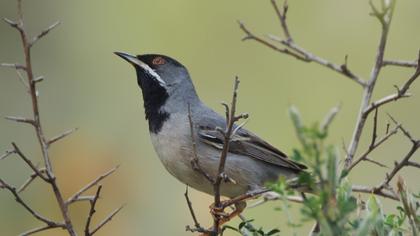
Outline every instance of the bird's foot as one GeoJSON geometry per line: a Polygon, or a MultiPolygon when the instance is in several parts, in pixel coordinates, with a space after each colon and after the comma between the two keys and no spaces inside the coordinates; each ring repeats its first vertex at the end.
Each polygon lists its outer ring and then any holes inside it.
{"type": "Polygon", "coordinates": [[[237,216],[242,213],[246,206],[246,202],[241,202],[235,203],[235,209],[231,212],[225,212],[226,207],[231,205],[230,199],[225,201],[222,201],[219,207],[215,206],[214,203],[210,206],[210,212],[213,217],[214,218],[212,219],[219,220],[219,225],[223,225],[223,224],[228,222],[237,216]]]}
{"type": "Polygon", "coordinates": [[[230,214],[224,211],[225,209],[225,207],[223,207],[223,203],[222,202],[220,207],[214,205],[214,203],[208,208],[210,208],[210,212],[214,220],[215,219],[221,219],[228,218],[230,214]]]}

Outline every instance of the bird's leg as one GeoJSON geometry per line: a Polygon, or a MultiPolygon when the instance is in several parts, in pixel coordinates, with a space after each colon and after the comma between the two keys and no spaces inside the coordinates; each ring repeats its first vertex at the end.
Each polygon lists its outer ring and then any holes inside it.
{"type": "Polygon", "coordinates": [[[234,211],[230,213],[228,213],[226,217],[222,217],[220,221],[220,225],[222,225],[228,222],[234,218],[236,217],[243,212],[246,207],[246,203],[245,201],[242,201],[234,203],[235,207],[234,211]]]}
{"type": "MultiPolygon", "coordinates": [[[[213,218],[219,218],[219,227],[228,222],[243,212],[246,207],[246,203],[245,201],[241,201],[237,202],[234,203],[235,207],[234,211],[230,213],[224,212],[225,208],[231,205],[231,200],[221,201],[221,206],[217,208],[214,204],[210,205],[210,213],[212,214],[213,218]]],[[[214,232],[214,228],[209,228],[207,232],[200,234],[200,236],[209,236],[212,234],[209,232],[214,232]]],[[[217,231],[220,232],[220,230],[217,231]]]]}
{"type": "Polygon", "coordinates": [[[235,209],[232,213],[228,213],[224,211],[226,207],[231,205],[231,200],[221,201],[221,206],[219,207],[215,207],[213,203],[210,207],[210,213],[212,214],[213,218],[217,218],[216,217],[220,219],[220,225],[222,225],[242,213],[243,211],[246,207],[246,202],[244,201],[235,202],[234,205],[235,205],[235,209]]]}

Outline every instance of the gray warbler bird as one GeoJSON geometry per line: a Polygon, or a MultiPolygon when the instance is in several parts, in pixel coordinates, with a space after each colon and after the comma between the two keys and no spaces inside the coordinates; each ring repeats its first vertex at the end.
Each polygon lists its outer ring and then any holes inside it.
{"type": "MultiPolygon", "coordinates": [[[[193,149],[189,113],[194,127],[193,134],[196,145],[196,151],[201,169],[206,173],[214,178],[217,174],[224,138],[217,128],[226,128],[226,119],[204,104],[198,96],[186,67],[174,59],[164,55],[150,54],[134,56],[121,52],[114,53],[133,65],[136,71],[138,84],[142,92],[144,103],[145,117],[148,122],[151,140],[157,155],[168,172],[183,183],[197,190],[213,195],[213,186],[204,175],[193,168],[191,161],[195,156],[193,149]]],[[[225,174],[235,181],[222,182],[220,189],[221,195],[231,198],[253,191],[264,190],[266,181],[276,181],[281,175],[289,179],[297,176],[307,167],[301,164],[291,160],[282,152],[254,134],[241,127],[231,139],[230,146],[225,165],[225,174]]],[[[247,204],[238,207],[243,209],[247,204]]]]}

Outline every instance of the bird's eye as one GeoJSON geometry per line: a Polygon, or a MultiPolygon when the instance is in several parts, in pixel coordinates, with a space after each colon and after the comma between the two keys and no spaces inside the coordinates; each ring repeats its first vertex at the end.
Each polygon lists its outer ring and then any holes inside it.
{"type": "Polygon", "coordinates": [[[166,63],[165,59],[159,56],[160,57],[155,57],[152,62],[153,65],[162,65],[166,63]]]}

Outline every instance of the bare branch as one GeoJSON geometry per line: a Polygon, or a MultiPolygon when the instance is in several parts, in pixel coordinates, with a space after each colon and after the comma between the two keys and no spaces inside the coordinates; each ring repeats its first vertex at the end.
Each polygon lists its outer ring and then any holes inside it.
{"type": "Polygon", "coordinates": [[[7,117],[3,117],[7,120],[13,121],[21,123],[25,123],[30,124],[34,126],[35,126],[35,121],[33,119],[20,117],[10,116],[5,116],[7,117]]]}
{"type": "Polygon", "coordinates": [[[79,129],[75,128],[74,128],[69,130],[68,130],[52,138],[47,142],[48,144],[49,145],[50,145],[66,137],[79,129]]]}
{"type": "Polygon", "coordinates": [[[417,61],[412,61],[394,60],[384,60],[382,66],[394,66],[407,67],[411,67],[416,68],[418,65],[417,61]]]}
{"type": "MultiPolygon", "coordinates": [[[[29,92],[31,99],[32,106],[33,120],[16,118],[17,117],[9,117],[9,119],[20,122],[31,123],[34,127],[37,138],[40,145],[44,162],[47,177],[42,176],[37,169],[22,155],[21,156],[32,169],[42,178],[48,180],[58,204],[62,216],[64,220],[65,227],[64,227],[71,236],[76,236],[70,217],[68,213],[68,209],[63,199],[62,194],[57,184],[49,156],[48,146],[41,123],[38,100],[38,94],[34,75],[32,67],[31,50],[31,45],[28,39],[27,33],[24,29],[24,20],[23,15],[22,0],[17,0],[17,11],[18,19],[16,22],[6,19],[4,19],[6,23],[18,30],[21,40],[25,63],[24,66],[29,87],[29,92]]],[[[14,67],[18,70],[17,66],[14,67]]]]}
{"type": "Polygon", "coordinates": [[[395,162],[395,166],[391,172],[392,173],[386,174],[385,179],[383,182],[376,187],[375,186],[374,192],[380,191],[390,184],[390,182],[395,176],[403,167],[408,165],[408,162],[415,152],[419,149],[420,145],[420,144],[413,144],[411,148],[405,156],[400,162],[395,162]]]}
{"type": "Polygon", "coordinates": [[[351,72],[347,66],[347,61],[341,66],[330,62],[307,51],[295,43],[290,33],[286,20],[286,15],[288,8],[287,2],[284,2],[283,11],[281,11],[277,4],[275,0],[271,0],[271,3],[275,11],[280,22],[281,27],[286,38],[286,40],[283,40],[273,35],[269,35],[268,37],[286,47],[284,48],[280,48],[273,44],[255,35],[249,30],[245,26],[242,22],[239,22],[240,27],[246,35],[243,40],[251,39],[256,41],[278,52],[295,57],[297,59],[306,62],[314,62],[321,65],[333,70],[349,78],[357,83],[363,87],[365,87],[366,83],[363,79],[351,72]]]}
{"type": "Polygon", "coordinates": [[[385,166],[387,165],[381,163],[378,161],[376,161],[367,157],[363,159],[365,160],[364,161],[370,162],[384,168],[388,168],[388,166],[385,166]]]}
{"type": "Polygon", "coordinates": [[[126,205],[123,205],[121,206],[115,210],[109,215],[101,222],[91,231],[90,235],[93,235],[94,234],[106,224],[110,221],[111,221],[114,216],[122,210],[122,208],[126,205]]]}
{"type": "Polygon", "coordinates": [[[42,179],[47,182],[50,182],[50,179],[49,179],[42,174],[41,172],[23,153],[13,141],[12,143],[13,148],[14,146],[15,151],[21,158],[34,172],[37,175],[42,179]]]}
{"type": "Polygon", "coordinates": [[[59,25],[60,25],[60,23],[62,22],[58,21],[52,24],[52,25],[45,29],[39,34],[33,38],[31,42],[29,43],[29,47],[31,47],[39,40],[43,37],[45,36],[52,30],[59,25]]]}
{"type": "Polygon", "coordinates": [[[26,70],[26,67],[20,64],[3,63],[2,63],[0,63],[0,67],[8,67],[13,68],[17,70],[26,70]]]}
{"type": "Polygon", "coordinates": [[[377,108],[381,107],[381,106],[391,102],[396,101],[402,98],[405,98],[410,97],[410,94],[403,94],[395,93],[397,94],[392,94],[375,101],[368,106],[367,107],[363,112],[364,114],[364,116],[368,116],[369,112],[370,113],[377,108]]]}
{"type": "Polygon", "coordinates": [[[51,229],[58,228],[65,228],[65,225],[63,223],[59,223],[61,224],[53,226],[48,225],[35,228],[22,233],[22,234],[19,235],[21,236],[26,236],[30,235],[44,231],[51,229]]]}
{"type": "MultiPolygon", "coordinates": [[[[226,125],[225,129],[221,131],[224,137],[223,146],[220,157],[218,170],[216,178],[213,184],[214,198],[214,207],[217,209],[224,209],[231,205],[227,204],[222,204],[221,199],[220,187],[223,180],[229,179],[229,178],[224,171],[226,161],[229,149],[231,139],[234,129],[235,122],[242,118],[246,117],[248,116],[236,116],[235,113],[236,111],[237,95],[239,84],[239,80],[236,76],[234,83],[233,93],[230,107],[227,106],[226,112],[228,116],[226,120],[226,125]]],[[[218,234],[220,223],[220,217],[216,215],[214,218],[213,228],[218,234]]],[[[233,202],[232,204],[237,203],[233,202]]]]}
{"type": "Polygon", "coordinates": [[[43,81],[45,78],[42,76],[40,76],[36,78],[32,81],[35,83],[38,83],[43,81]]]}
{"type": "Polygon", "coordinates": [[[389,132],[377,142],[373,145],[370,145],[367,151],[366,151],[355,161],[348,167],[348,171],[350,171],[352,169],[362,161],[366,160],[369,154],[378,147],[382,144],[388,139],[392,136],[396,134],[401,125],[400,124],[396,124],[396,127],[389,132]]]}
{"type": "Polygon", "coordinates": [[[192,203],[189,198],[188,191],[188,186],[187,184],[186,189],[184,194],[190,213],[194,223],[194,228],[189,227],[191,226],[186,226],[186,230],[188,231],[195,232],[207,232],[207,230],[203,228],[202,228],[197,219],[193,208],[192,205],[192,203]]]}
{"type": "Polygon", "coordinates": [[[349,147],[348,152],[344,165],[347,170],[352,165],[353,159],[358,147],[359,143],[369,112],[365,112],[369,107],[374,88],[383,64],[383,59],[389,31],[391,21],[395,3],[395,0],[391,0],[390,6],[384,9],[383,12],[379,12],[371,2],[371,6],[375,16],[380,20],[382,27],[381,35],[377,52],[374,65],[371,72],[370,78],[365,86],[358,116],[355,127],[349,147]]]}
{"type": "Polygon", "coordinates": [[[0,156],[0,160],[6,159],[7,157],[17,152],[13,149],[14,150],[6,150],[6,152],[2,155],[0,156]]]}
{"type": "Polygon", "coordinates": [[[202,169],[199,163],[199,160],[197,152],[195,137],[194,132],[194,125],[191,114],[191,108],[189,103],[188,105],[188,116],[190,128],[190,133],[192,144],[194,158],[191,161],[192,168],[196,171],[197,171],[205,177],[210,183],[214,183],[214,181],[212,177],[206,172],[202,169]]]}
{"type": "Polygon", "coordinates": [[[408,90],[413,82],[420,76],[420,49],[419,51],[417,63],[419,65],[416,68],[416,70],[414,74],[407,80],[399,91],[399,94],[405,94],[408,90]]]}
{"type": "Polygon", "coordinates": [[[406,165],[409,166],[417,168],[420,168],[420,163],[415,162],[411,161],[407,161],[406,165]]]}
{"type": "Polygon", "coordinates": [[[419,141],[415,139],[410,133],[410,132],[401,125],[398,126],[397,124],[399,124],[393,116],[392,116],[388,113],[389,118],[393,121],[393,123],[397,125],[398,127],[409,140],[415,145],[419,141]]]}
{"type": "Polygon", "coordinates": [[[305,57],[297,53],[286,48],[280,48],[273,44],[255,35],[249,30],[246,27],[242,22],[239,22],[240,27],[246,34],[242,41],[251,39],[256,41],[278,52],[286,54],[292,56],[297,59],[302,61],[309,62],[309,60],[305,57]]]}
{"type": "MultiPolygon", "coordinates": [[[[33,172],[27,180],[19,187],[17,191],[19,192],[17,193],[20,193],[24,191],[33,181],[34,180],[39,176],[37,173],[33,172]]],[[[45,168],[41,168],[40,167],[39,172],[42,174],[46,172],[46,169],[45,168]]]]}
{"type": "Polygon", "coordinates": [[[41,215],[30,207],[30,206],[26,204],[17,192],[15,188],[8,184],[3,180],[0,177],[0,188],[8,190],[12,195],[14,195],[16,202],[23,206],[27,211],[33,215],[33,217],[34,217],[40,221],[41,221],[50,226],[61,226],[62,224],[55,222],[41,215]]]}
{"type": "Polygon", "coordinates": [[[101,175],[92,181],[82,188],[72,196],[64,203],[67,205],[69,205],[74,202],[77,201],[80,196],[81,195],[88,190],[113,173],[119,168],[119,165],[101,175]]]}
{"type": "Polygon", "coordinates": [[[359,76],[358,76],[352,72],[351,72],[346,63],[342,65],[339,65],[331,62],[325,59],[315,55],[294,43],[294,41],[286,41],[279,38],[273,35],[269,35],[268,37],[272,40],[280,43],[297,52],[302,55],[306,59],[302,61],[309,62],[314,62],[318,64],[328,68],[341,74],[354,81],[363,87],[367,86],[366,85],[366,82],[359,76]]]}
{"type": "Polygon", "coordinates": [[[366,193],[373,194],[384,197],[390,199],[398,201],[399,199],[399,198],[395,193],[388,191],[384,190],[386,189],[377,190],[376,191],[374,187],[363,186],[361,185],[352,185],[352,191],[355,192],[366,193]]]}
{"type": "Polygon", "coordinates": [[[328,128],[340,110],[341,104],[338,104],[338,105],[332,108],[325,117],[323,122],[320,127],[321,129],[322,130],[327,131],[328,129],[328,128]]]}
{"type": "Polygon", "coordinates": [[[23,31],[22,24],[21,25],[21,21],[19,18],[20,23],[18,23],[14,21],[7,18],[3,18],[4,21],[11,27],[16,29],[21,32],[23,31]]]}
{"type": "Polygon", "coordinates": [[[95,195],[93,199],[90,203],[91,206],[90,209],[87,220],[85,226],[84,233],[85,231],[85,236],[89,236],[92,235],[89,230],[90,226],[91,220],[96,211],[95,209],[96,203],[100,195],[100,190],[101,192],[102,187],[103,186],[99,185],[95,195]]]}
{"type": "Polygon", "coordinates": [[[293,41],[293,40],[290,34],[287,23],[286,22],[286,16],[288,8],[287,1],[284,1],[283,10],[283,12],[280,10],[276,2],[276,0],[271,0],[271,2],[276,13],[280,22],[282,28],[287,41],[293,41]]]}

